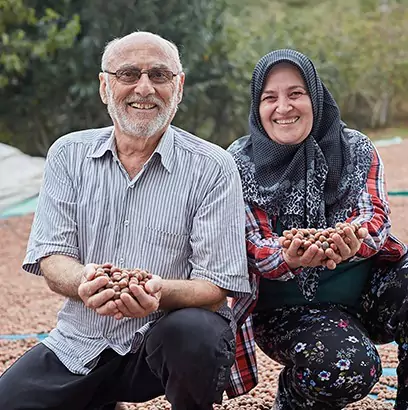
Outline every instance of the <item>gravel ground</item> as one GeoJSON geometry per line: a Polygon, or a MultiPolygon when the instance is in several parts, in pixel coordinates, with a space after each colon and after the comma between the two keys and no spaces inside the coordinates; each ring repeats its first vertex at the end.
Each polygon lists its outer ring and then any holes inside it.
{"type": "MultiPolygon", "coordinates": [[[[0,334],[26,334],[48,332],[56,325],[56,314],[62,303],[63,299],[49,290],[44,282],[43,278],[24,273],[20,267],[23,258],[32,219],[32,215],[0,221],[0,278],[2,285],[2,295],[0,299],[0,334]]],[[[214,406],[218,410],[235,410],[239,409],[256,410],[266,410],[271,408],[275,392],[277,378],[280,366],[259,352],[260,384],[249,394],[230,401],[225,400],[221,406],[214,406]]],[[[404,159],[408,149],[408,140],[398,145],[379,148],[385,167],[388,189],[395,191],[408,190],[408,162],[404,159]]],[[[350,409],[391,409],[392,405],[387,400],[395,398],[395,391],[388,389],[396,385],[395,376],[385,376],[374,388],[372,393],[378,395],[377,400],[367,398],[347,408],[350,409]]],[[[390,201],[392,212],[393,233],[408,244],[408,218],[405,213],[408,209],[408,197],[397,197],[391,196],[390,201]]],[[[16,341],[0,340],[0,374],[25,351],[38,342],[34,339],[27,339],[16,341]]],[[[143,404],[129,404],[122,406],[128,410],[166,410],[171,408],[164,398],[160,398],[143,404]]],[[[383,361],[384,367],[395,367],[397,359],[395,345],[387,345],[379,348],[383,361]]]]}

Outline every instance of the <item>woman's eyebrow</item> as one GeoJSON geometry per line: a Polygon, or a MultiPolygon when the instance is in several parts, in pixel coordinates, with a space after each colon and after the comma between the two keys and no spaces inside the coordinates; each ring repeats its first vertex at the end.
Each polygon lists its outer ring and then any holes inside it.
{"type": "Polygon", "coordinates": [[[292,90],[297,88],[301,88],[306,91],[306,87],[300,84],[299,85],[295,85],[288,87],[288,90],[292,90]]]}
{"type": "MultiPolygon", "coordinates": [[[[298,85],[293,85],[288,87],[287,90],[291,91],[291,90],[299,88],[301,88],[305,91],[307,91],[306,87],[300,84],[298,85]]],[[[262,95],[267,94],[273,94],[277,92],[278,91],[272,90],[264,90],[262,93],[262,95]]]]}

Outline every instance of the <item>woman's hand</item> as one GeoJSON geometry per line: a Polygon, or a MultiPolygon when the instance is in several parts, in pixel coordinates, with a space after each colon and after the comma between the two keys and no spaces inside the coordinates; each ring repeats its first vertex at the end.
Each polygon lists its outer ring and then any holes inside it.
{"type": "Polygon", "coordinates": [[[345,237],[343,238],[337,233],[332,235],[333,242],[337,247],[337,252],[330,248],[325,251],[325,256],[329,259],[333,261],[337,264],[347,260],[356,255],[360,248],[363,241],[368,235],[368,230],[365,228],[360,228],[357,233],[357,236],[354,232],[350,227],[346,227],[344,230],[345,237]]]}
{"type": "MultiPolygon", "coordinates": [[[[324,251],[315,244],[311,245],[308,249],[304,251],[301,247],[302,243],[302,239],[296,238],[292,240],[292,241],[288,249],[284,248],[282,249],[283,257],[285,261],[292,270],[296,269],[300,267],[309,267],[326,266],[325,261],[326,257],[324,251]]],[[[281,245],[286,238],[282,237],[279,240],[281,245]]]]}

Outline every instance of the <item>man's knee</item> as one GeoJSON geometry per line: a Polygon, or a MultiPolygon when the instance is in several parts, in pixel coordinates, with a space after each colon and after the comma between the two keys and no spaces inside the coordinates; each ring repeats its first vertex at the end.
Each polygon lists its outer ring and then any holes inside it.
{"type": "Polygon", "coordinates": [[[220,403],[228,379],[235,355],[235,338],[227,321],[217,314],[203,309],[193,308],[187,308],[172,312],[160,320],[152,329],[147,337],[146,344],[147,361],[153,373],[160,378],[166,387],[166,395],[171,403],[175,403],[183,396],[194,397],[195,403],[220,403]]]}
{"type": "Polygon", "coordinates": [[[146,347],[148,354],[160,346],[166,356],[171,356],[186,362],[198,358],[208,357],[213,358],[224,356],[230,356],[235,354],[235,338],[227,321],[217,314],[204,309],[196,308],[185,308],[170,313],[159,321],[153,328],[149,334],[146,347]]]}

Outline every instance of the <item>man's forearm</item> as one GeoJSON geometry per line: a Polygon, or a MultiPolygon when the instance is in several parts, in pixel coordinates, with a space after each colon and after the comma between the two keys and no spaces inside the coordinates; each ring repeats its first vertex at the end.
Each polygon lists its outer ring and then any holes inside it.
{"type": "Polygon", "coordinates": [[[215,312],[226,301],[227,291],[207,281],[198,279],[196,280],[164,280],[163,283],[162,294],[160,304],[160,309],[167,310],[172,310],[190,307],[201,307],[215,312]]]}
{"type": "Polygon", "coordinates": [[[70,298],[79,299],[78,292],[78,288],[81,282],[84,266],[75,259],[64,255],[52,255],[45,258],[40,261],[40,266],[47,283],[51,290],[59,294],[70,298]]]}

